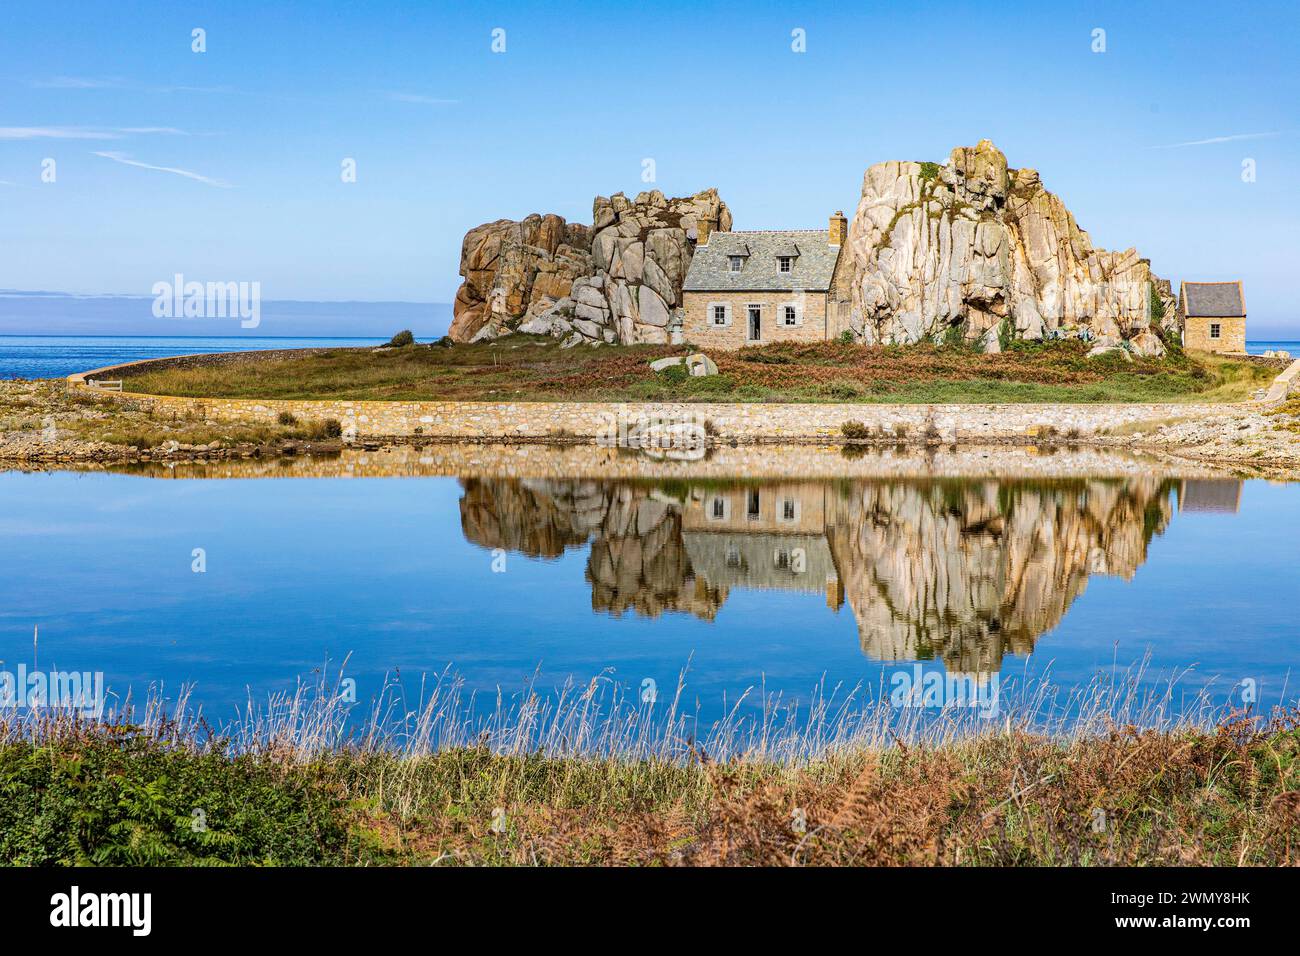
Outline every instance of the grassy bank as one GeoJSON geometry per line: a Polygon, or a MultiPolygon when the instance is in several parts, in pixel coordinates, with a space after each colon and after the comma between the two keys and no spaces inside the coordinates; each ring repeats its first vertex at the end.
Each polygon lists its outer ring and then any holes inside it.
{"type": "Polygon", "coordinates": [[[794,768],[772,764],[645,761],[493,754],[485,748],[463,748],[421,757],[339,753],[302,763],[274,752],[233,756],[128,728],[67,730],[44,740],[0,745],[0,857],[10,864],[489,865],[571,864],[664,865],[916,864],[921,865],[1295,864],[1300,848],[1300,738],[1294,718],[1266,724],[1237,721],[1209,731],[1117,731],[1101,737],[1063,742],[1014,731],[947,745],[864,749],[794,768]]]}
{"type": "Polygon", "coordinates": [[[206,366],[152,370],[126,379],[127,390],[154,394],[294,399],[327,398],[357,400],[676,401],[930,403],[1221,401],[1242,400],[1271,381],[1284,363],[1185,354],[1176,349],[1162,359],[1127,360],[1118,354],[1089,359],[1081,342],[1017,343],[1000,355],[984,355],[959,346],[872,347],[840,343],[778,344],[713,355],[720,374],[692,379],[676,369],[655,373],[647,365],[655,358],[688,352],[686,348],[640,346],[560,349],[554,339],[515,335],[492,343],[446,347],[417,345],[393,350],[341,349],[252,361],[236,357],[206,366]]]}
{"type": "Polygon", "coordinates": [[[765,700],[758,719],[730,715],[700,732],[680,708],[684,688],[657,706],[630,699],[608,679],[540,694],[530,688],[476,718],[461,682],[441,678],[410,703],[393,684],[360,721],[336,684],[276,696],[215,734],[193,715],[184,693],[167,707],[153,702],[138,722],[111,716],[99,722],[29,711],[0,724],[0,859],[13,864],[468,865],[944,865],[1285,864],[1300,858],[1300,710],[1278,711],[1268,719],[1170,706],[1186,697],[1174,682],[1153,691],[1140,669],[1118,678],[1105,673],[1064,697],[1046,682],[1000,692],[994,715],[959,705],[935,710],[891,704],[888,695],[811,696],[795,721],[765,700]]]}

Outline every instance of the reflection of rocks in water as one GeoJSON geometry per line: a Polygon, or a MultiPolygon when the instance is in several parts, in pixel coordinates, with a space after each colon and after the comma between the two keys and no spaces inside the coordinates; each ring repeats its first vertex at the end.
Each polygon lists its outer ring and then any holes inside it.
{"type": "Polygon", "coordinates": [[[592,587],[592,608],[617,614],[629,609],[654,617],[666,611],[685,611],[711,621],[726,594],[695,580],[682,542],[680,509],[676,502],[657,494],[650,485],[610,484],[588,481],[466,480],[462,482],[465,492],[461,502],[462,527],[468,541],[486,547],[515,551],[530,557],[553,557],[592,541],[586,576],[592,587]]]}
{"type": "Polygon", "coordinates": [[[592,586],[592,608],[620,614],[629,607],[646,616],[657,616],[665,611],[686,611],[711,621],[725,598],[725,591],[711,586],[695,576],[682,539],[682,514],[676,502],[651,496],[647,489],[624,485],[611,488],[610,503],[599,537],[593,542],[586,575],[592,586]]]}
{"type": "Polygon", "coordinates": [[[592,608],[617,614],[629,609],[649,617],[676,610],[712,620],[732,588],[779,589],[822,594],[836,610],[847,601],[857,621],[862,651],[875,660],[942,659],[949,671],[985,674],[998,670],[1006,653],[1028,654],[1041,634],[1055,627],[1094,573],[1131,577],[1146,558],[1148,543],[1171,519],[1173,482],[1152,477],[1035,482],[994,480],[813,482],[625,483],[578,481],[465,480],[461,520],[469,541],[548,558],[591,541],[586,577],[592,587],[592,608]]]}
{"type": "Polygon", "coordinates": [[[984,482],[855,484],[849,488],[829,537],[844,583],[845,594],[857,618],[863,651],[873,659],[900,660],[940,657],[950,671],[985,673],[999,669],[1004,653],[1029,654],[1037,637],[1058,624],[1068,607],[1085,588],[1089,574],[1115,574],[1129,579],[1144,560],[1150,538],[1164,529],[1171,515],[1170,484],[1154,478],[1119,481],[1084,481],[1044,484],[984,482]]]}
{"type": "Polygon", "coordinates": [[[569,548],[583,546],[600,526],[606,509],[607,489],[600,482],[497,479],[466,479],[461,482],[465,492],[460,503],[463,533],[470,542],[489,548],[501,548],[531,557],[555,558],[569,548]]]}

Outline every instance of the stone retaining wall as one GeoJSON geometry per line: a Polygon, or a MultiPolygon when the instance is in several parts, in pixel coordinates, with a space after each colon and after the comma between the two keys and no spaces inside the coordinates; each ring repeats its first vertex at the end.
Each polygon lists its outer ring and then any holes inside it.
{"type": "MultiPolygon", "coordinates": [[[[87,385],[86,379],[116,379],[144,363],[132,363],[69,376],[69,386],[106,401],[138,403],[163,416],[255,424],[274,424],[284,411],[305,423],[336,418],[343,427],[345,438],[438,438],[442,439],[535,440],[562,437],[615,442],[652,424],[693,423],[723,442],[841,442],[845,422],[860,422],[878,437],[903,440],[1033,442],[1053,435],[1085,437],[1137,430],[1173,421],[1222,415],[1260,406],[1193,403],[1128,404],[946,404],[930,405],[733,403],[474,402],[226,399],[158,396],[100,390],[87,385]]],[[[1282,398],[1297,382],[1299,359],[1279,378],[1270,395],[1282,388],[1282,398]]]]}

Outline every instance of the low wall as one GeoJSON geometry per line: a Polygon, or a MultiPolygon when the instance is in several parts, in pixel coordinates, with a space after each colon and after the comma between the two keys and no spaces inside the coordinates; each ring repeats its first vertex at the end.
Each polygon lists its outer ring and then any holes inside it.
{"type": "MultiPolygon", "coordinates": [[[[838,442],[844,439],[843,424],[858,421],[882,437],[915,439],[929,435],[940,441],[1032,441],[1054,434],[1084,437],[1242,411],[1259,406],[1198,403],[1117,404],[949,404],[927,405],[735,403],[472,402],[226,399],[159,396],[103,390],[86,385],[87,379],[115,379],[145,363],[136,362],[69,376],[69,386],[106,401],[129,402],[153,408],[157,414],[238,423],[274,424],[284,411],[304,422],[338,419],[346,437],[367,438],[415,437],[449,439],[542,440],[549,438],[617,439],[650,423],[694,422],[722,441],[755,442],[838,442]]],[[[1269,395],[1281,388],[1283,397],[1298,381],[1300,359],[1281,375],[1269,395]]],[[[156,360],[176,363],[190,358],[156,360]]]]}

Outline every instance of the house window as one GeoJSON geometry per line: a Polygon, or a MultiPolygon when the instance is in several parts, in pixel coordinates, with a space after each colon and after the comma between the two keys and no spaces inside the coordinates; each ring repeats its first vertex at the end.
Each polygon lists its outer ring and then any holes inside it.
{"type": "Polygon", "coordinates": [[[743,267],[744,257],[737,255],[729,256],[729,266],[730,272],[735,273],[741,272],[743,267]]]}
{"type": "Polygon", "coordinates": [[[795,327],[798,323],[798,315],[797,308],[793,305],[787,305],[782,307],[782,317],[783,325],[789,327],[795,327]]]}
{"type": "Polygon", "coordinates": [[[714,304],[712,307],[712,323],[716,326],[722,326],[727,324],[727,306],[724,304],[714,304]]]}
{"type": "Polygon", "coordinates": [[[1221,323],[1210,323],[1209,330],[1209,337],[1212,339],[1219,339],[1221,336],[1221,323]]]}
{"type": "Polygon", "coordinates": [[[789,273],[792,271],[793,261],[793,256],[778,256],[778,269],[780,273],[789,273]]]}

